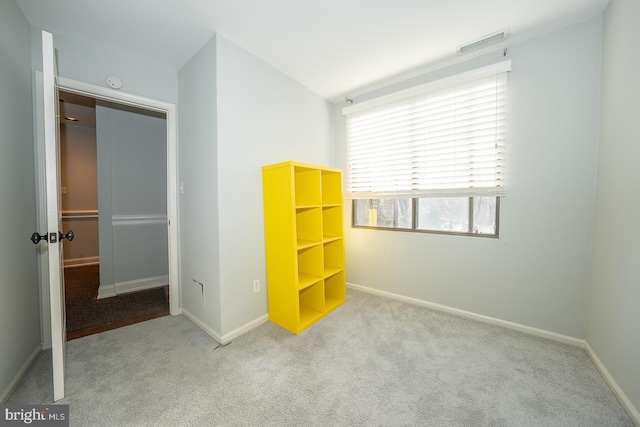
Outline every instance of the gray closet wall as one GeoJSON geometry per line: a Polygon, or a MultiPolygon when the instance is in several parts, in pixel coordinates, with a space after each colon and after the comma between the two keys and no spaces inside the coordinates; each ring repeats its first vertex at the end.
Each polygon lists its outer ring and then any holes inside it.
{"type": "Polygon", "coordinates": [[[117,294],[168,285],[167,179],[166,121],[164,115],[111,103],[96,101],[96,127],[98,170],[99,244],[101,269],[99,299],[117,294]]]}
{"type": "Polygon", "coordinates": [[[64,263],[65,267],[93,264],[99,262],[99,257],[97,181],[96,127],[60,123],[60,153],[61,163],[60,184],[63,189],[62,194],[62,231],[74,230],[75,235],[74,240],[64,242],[64,263]]]}

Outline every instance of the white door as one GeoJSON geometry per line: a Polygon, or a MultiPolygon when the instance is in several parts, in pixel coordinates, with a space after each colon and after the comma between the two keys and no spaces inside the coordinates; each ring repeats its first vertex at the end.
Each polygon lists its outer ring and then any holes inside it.
{"type": "Polygon", "coordinates": [[[53,371],[54,401],[58,401],[64,397],[64,378],[65,360],[66,328],[62,244],[63,237],[59,232],[61,225],[59,179],[59,123],[58,112],[57,75],[56,62],[52,34],[42,31],[43,73],[43,96],[44,110],[43,114],[45,153],[45,178],[47,229],[47,253],[49,269],[51,328],[53,371]]]}

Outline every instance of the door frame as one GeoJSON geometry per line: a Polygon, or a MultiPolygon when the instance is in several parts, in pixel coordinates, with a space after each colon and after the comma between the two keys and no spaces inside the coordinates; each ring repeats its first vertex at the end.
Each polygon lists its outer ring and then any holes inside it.
{"type": "MultiPolygon", "coordinates": [[[[179,250],[178,195],[177,136],[177,120],[176,105],[174,104],[111,89],[63,77],[59,77],[57,81],[59,90],[102,100],[158,112],[166,114],[167,152],[167,213],[169,288],[170,315],[174,316],[180,314],[179,250]]],[[[40,275],[42,298],[43,348],[50,348],[51,341],[50,319],[44,309],[48,304],[48,274],[43,269],[47,266],[40,265],[40,275]]],[[[39,155],[42,135],[41,130],[37,129],[36,163],[39,177],[44,175],[44,163],[39,155]]],[[[39,219],[43,216],[39,208],[39,219]]]]}

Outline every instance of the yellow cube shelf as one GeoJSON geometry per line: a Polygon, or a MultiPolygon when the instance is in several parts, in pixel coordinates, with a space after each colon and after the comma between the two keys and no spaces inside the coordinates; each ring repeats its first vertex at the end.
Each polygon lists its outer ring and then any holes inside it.
{"type": "Polygon", "coordinates": [[[262,167],[263,186],[269,320],[294,333],[298,334],[325,316],[346,301],[346,283],[344,251],[342,173],[339,169],[290,161],[262,167]]]}

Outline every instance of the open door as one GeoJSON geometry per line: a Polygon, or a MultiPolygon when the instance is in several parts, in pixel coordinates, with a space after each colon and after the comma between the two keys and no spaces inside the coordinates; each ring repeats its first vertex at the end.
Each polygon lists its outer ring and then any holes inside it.
{"type": "Polygon", "coordinates": [[[61,243],[66,236],[70,241],[73,237],[73,232],[61,234],[60,192],[59,185],[59,129],[56,62],[52,34],[42,31],[43,78],[43,109],[42,116],[44,135],[45,184],[40,190],[46,192],[44,211],[46,211],[47,229],[44,234],[33,233],[32,240],[36,244],[43,240],[47,241],[47,249],[43,255],[48,258],[48,269],[50,297],[51,333],[51,341],[53,368],[54,402],[64,398],[64,380],[66,336],[64,286],[62,247],[61,243]]]}

